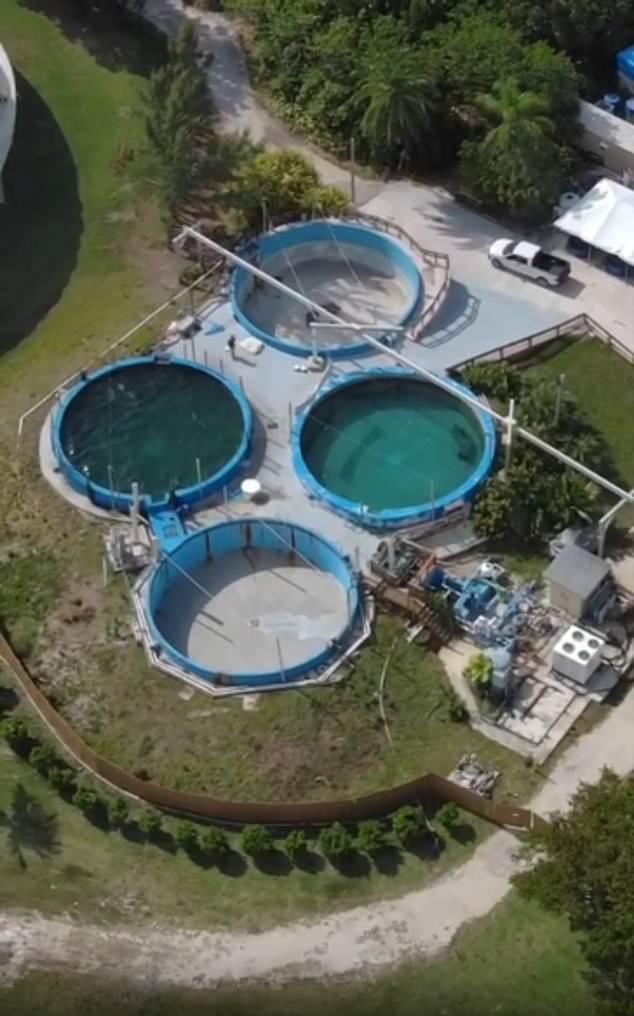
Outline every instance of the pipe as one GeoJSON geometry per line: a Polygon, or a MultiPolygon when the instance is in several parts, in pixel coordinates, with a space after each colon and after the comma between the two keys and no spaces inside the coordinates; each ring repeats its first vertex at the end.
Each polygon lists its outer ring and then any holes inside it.
{"type": "MultiPolygon", "coordinates": [[[[336,324],[345,326],[349,323],[302,294],[296,292],[289,287],[202,234],[189,227],[184,227],[181,233],[174,241],[175,245],[189,235],[202,242],[231,262],[262,279],[278,290],[336,324]]],[[[383,345],[379,340],[364,332],[364,336],[368,344],[373,346],[381,353],[389,355],[394,360],[470,406],[479,413],[485,412],[500,425],[507,425],[507,418],[481,402],[477,397],[459,389],[439,375],[417,364],[397,350],[383,345]]],[[[524,428],[517,426],[516,433],[541,450],[546,452],[620,499],[624,499],[628,503],[634,503],[634,493],[626,491],[536,436],[524,428]]]]}

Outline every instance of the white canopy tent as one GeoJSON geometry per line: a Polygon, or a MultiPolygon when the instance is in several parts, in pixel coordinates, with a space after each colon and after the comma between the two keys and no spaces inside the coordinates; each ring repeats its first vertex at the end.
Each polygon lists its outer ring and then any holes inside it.
{"type": "Polygon", "coordinates": [[[607,178],[603,178],[560,217],[555,222],[555,227],[565,233],[581,240],[590,246],[617,257],[627,264],[634,267],[634,191],[607,178]]]}

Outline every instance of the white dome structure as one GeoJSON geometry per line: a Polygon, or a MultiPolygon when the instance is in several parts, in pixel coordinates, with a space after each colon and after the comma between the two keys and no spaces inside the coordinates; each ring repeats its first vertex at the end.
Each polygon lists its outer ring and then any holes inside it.
{"type": "Polygon", "coordinates": [[[3,197],[1,175],[13,141],[15,125],[17,99],[15,77],[6,51],[0,43],[0,201],[3,197]]]}

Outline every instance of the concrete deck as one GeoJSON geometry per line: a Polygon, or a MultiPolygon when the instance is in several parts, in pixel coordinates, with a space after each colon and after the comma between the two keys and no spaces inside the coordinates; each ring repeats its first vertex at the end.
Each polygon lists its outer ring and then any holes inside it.
{"type": "Polygon", "coordinates": [[[266,672],[280,670],[280,655],[285,669],[300,664],[321,652],[332,639],[340,635],[349,620],[345,591],[334,577],[300,562],[289,564],[288,554],[259,550],[241,553],[231,553],[204,563],[192,572],[192,578],[209,592],[209,597],[185,580],[174,584],[167,592],[155,618],[164,636],[177,650],[211,671],[228,675],[249,672],[266,672]]]}

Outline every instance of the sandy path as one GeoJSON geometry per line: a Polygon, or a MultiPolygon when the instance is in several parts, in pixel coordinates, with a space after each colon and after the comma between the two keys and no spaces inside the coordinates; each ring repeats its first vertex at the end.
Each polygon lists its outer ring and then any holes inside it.
{"type": "MultiPolygon", "coordinates": [[[[310,976],[321,977],[388,965],[414,954],[432,957],[448,945],[461,926],[488,913],[506,894],[514,867],[515,838],[500,831],[487,840],[462,867],[428,887],[395,900],[338,913],[310,924],[296,924],[257,934],[245,934],[158,930],[139,931],[107,930],[77,922],[47,919],[34,915],[0,915],[0,979],[12,980],[33,966],[117,975],[141,983],[202,987],[248,979],[310,976]]],[[[551,779],[530,804],[541,814],[563,807],[581,781],[595,781],[605,764],[624,775],[634,767],[634,689],[605,721],[570,747],[553,771],[551,779]]]]}

